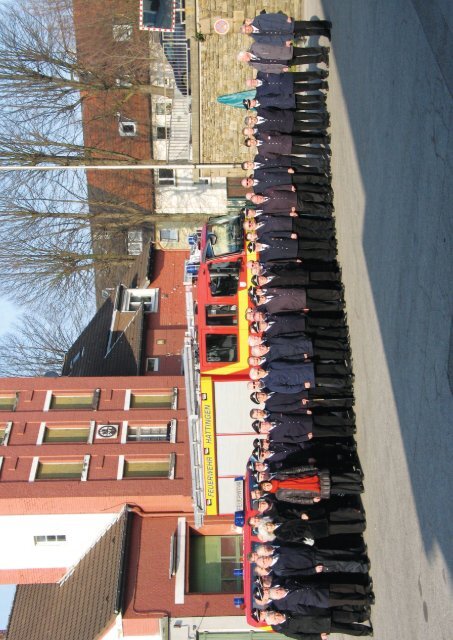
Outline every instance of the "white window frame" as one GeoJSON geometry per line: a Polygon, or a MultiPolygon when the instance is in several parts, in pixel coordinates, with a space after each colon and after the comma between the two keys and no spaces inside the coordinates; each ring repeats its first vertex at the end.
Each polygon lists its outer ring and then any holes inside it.
{"type": "Polygon", "coordinates": [[[7,446],[9,439],[12,427],[13,421],[8,421],[10,422],[6,422],[4,435],[3,437],[3,441],[0,446],[7,446]]]}
{"type": "Polygon", "coordinates": [[[130,305],[131,297],[133,296],[146,298],[151,296],[151,300],[149,304],[153,305],[151,309],[145,309],[145,313],[157,313],[159,306],[159,288],[147,288],[142,289],[136,288],[138,289],[126,289],[123,294],[122,303],[122,311],[137,311],[138,307],[130,309],[130,305]]]}
{"type": "Polygon", "coordinates": [[[148,357],[146,358],[145,369],[146,373],[154,373],[159,371],[159,357],[148,357]],[[148,367],[148,362],[152,362],[151,361],[153,362],[153,369],[149,370],[148,367]]]}
{"type": "MultiPolygon", "coordinates": [[[[36,445],[40,445],[44,444],[44,437],[47,426],[47,422],[41,422],[40,425],[36,445]]],[[[95,425],[95,421],[89,421],[89,432],[87,440],[87,444],[92,444],[93,442],[95,425]]]]}
{"type": "Polygon", "coordinates": [[[133,121],[120,120],[118,124],[118,129],[120,136],[125,137],[133,137],[137,135],[137,124],[133,121]],[[132,127],[133,131],[126,131],[124,130],[124,126],[132,127]]]}
{"type": "MultiPolygon", "coordinates": [[[[29,477],[29,482],[33,482],[36,480],[36,476],[40,458],[39,456],[33,456],[29,477]]],[[[90,455],[85,455],[83,458],[83,463],[80,481],[87,481],[88,474],[90,461],[90,455]]],[[[73,478],[72,481],[77,479],[73,478]]]]}
{"type": "Polygon", "coordinates": [[[176,171],[173,169],[168,169],[164,167],[161,169],[157,169],[156,174],[157,172],[157,181],[159,185],[164,186],[175,186],[176,184],[176,171]],[[173,175],[169,176],[161,176],[160,173],[161,170],[167,171],[171,171],[173,175]]]}
{"type": "MultiPolygon", "coordinates": [[[[126,389],[125,393],[125,397],[124,410],[131,410],[131,403],[132,393],[146,395],[150,395],[152,391],[156,391],[158,396],[159,392],[166,391],[163,389],[141,390],[136,390],[126,389]]],[[[178,406],[178,398],[179,392],[178,387],[171,387],[172,395],[173,395],[171,409],[176,410],[178,406]]]]}
{"type": "Polygon", "coordinates": [[[2,469],[2,468],[4,460],[4,457],[2,456],[0,456],[0,474],[2,469]]]}
{"type": "Polygon", "coordinates": [[[42,534],[40,535],[34,535],[33,537],[34,541],[34,545],[39,547],[44,546],[58,546],[67,543],[67,538],[66,534],[42,534]],[[51,537],[55,537],[59,536],[64,538],[64,540],[48,540],[47,538],[51,537]],[[37,540],[37,538],[46,538],[43,540],[37,540]]]}
{"type": "Polygon", "coordinates": [[[112,25],[112,35],[115,42],[127,42],[132,39],[133,31],[133,25],[130,23],[116,23],[112,25]]]}
{"type": "MultiPolygon", "coordinates": [[[[170,460],[169,467],[169,472],[167,477],[155,478],[141,478],[141,480],[145,479],[164,480],[168,479],[173,480],[175,476],[176,455],[173,451],[172,453],[164,455],[169,455],[170,460]]],[[[119,455],[118,459],[117,480],[121,480],[125,479],[127,480],[131,479],[140,480],[140,478],[124,478],[124,472],[126,457],[125,455],[119,455]]]]}
{"type": "MultiPolygon", "coordinates": [[[[121,436],[120,440],[121,444],[140,442],[152,443],[156,442],[163,443],[168,443],[168,444],[176,442],[177,420],[176,419],[172,419],[167,422],[170,422],[170,432],[168,440],[155,440],[151,439],[147,440],[128,440],[128,430],[130,426],[134,427],[137,425],[129,425],[129,421],[123,421],[121,429],[121,436]]],[[[164,426],[164,424],[155,424],[146,424],[146,420],[144,420],[144,424],[138,426],[148,427],[155,427],[164,426]]]]}

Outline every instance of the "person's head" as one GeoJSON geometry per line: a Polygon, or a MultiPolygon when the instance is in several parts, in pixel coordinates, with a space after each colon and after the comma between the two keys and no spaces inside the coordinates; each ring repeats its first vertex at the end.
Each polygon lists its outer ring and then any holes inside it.
{"type": "MultiPolygon", "coordinates": [[[[258,472],[262,472],[267,470],[267,467],[265,463],[259,461],[255,461],[254,466],[254,470],[258,472]]],[[[258,501],[258,511],[259,509],[259,502],[261,501],[258,501]]]]}
{"type": "Polygon", "coordinates": [[[254,380],[249,382],[248,381],[247,386],[248,390],[253,391],[259,391],[262,387],[263,386],[260,380],[254,380]]]}
{"type": "Polygon", "coordinates": [[[261,568],[263,569],[267,569],[271,567],[273,559],[272,556],[259,556],[256,561],[256,565],[261,568]]]}
{"type": "Polygon", "coordinates": [[[248,198],[248,199],[255,204],[260,204],[264,202],[264,196],[258,194],[254,194],[254,192],[250,198],[248,198]]]}
{"type": "Polygon", "coordinates": [[[247,554],[247,560],[252,563],[256,562],[259,556],[256,552],[252,551],[247,554]]]}
{"type": "Polygon", "coordinates": [[[253,199],[254,195],[255,195],[253,191],[247,191],[245,195],[245,198],[251,201],[253,201],[253,199]]]}
{"type": "Polygon", "coordinates": [[[256,500],[260,499],[263,495],[263,492],[259,489],[253,489],[250,491],[250,495],[252,500],[256,500]]]}
{"type": "Polygon", "coordinates": [[[247,115],[244,119],[244,124],[249,127],[251,127],[257,123],[257,116],[251,115],[247,115]]]}
{"type": "Polygon", "coordinates": [[[252,161],[245,161],[241,163],[241,168],[246,171],[250,171],[254,169],[254,162],[252,161]]]}
{"type": "Polygon", "coordinates": [[[260,427],[260,434],[268,434],[271,429],[272,426],[270,422],[266,420],[261,420],[260,427]]]}
{"type": "Polygon", "coordinates": [[[258,336],[249,336],[248,341],[248,343],[250,347],[254,347],[260,344],[261,344],[261,338],[258,336]]]}
{"type": "MultiPolygon", "coordinates": [[[[262,499],[258,501],[258,511],[261,515],[262,514],[266,513],[269,509],[271,505],[267,500],[263,499],[262,499]]],[[[256,464],[261,464],[265,466],[263,462],[259,462],[256,464]]]]}
{"type": "Polygon", "coordinates": [[[254,275],[259,275],[262,273],[263,269],[262,265],[257,261],[256,261],[251,260],[247,262],[247,268],[250,269],[251,273],[254,275]]]}
{"type": "Polygon", "coordinates": [[[248,188],[253,187],[253,179],[249,177],[245,178],[244,178],[241,180],[241,184],[244,188],[248,188]]]}
{"type": "Polygon", "coordinates": [[[256,241],[258,236],[257,235],[256,231],[248,231],[246,234],[246,239],[250,241],[254,242],[256,241]]]}
{"type": "Polygon", "coordinates": [[[255,79],[246,79],[246,86],[249,90],[258,86],[258,81],[255,79]]]}
{"type": "Polygon", "coordinates": [[[258,482],[260,482],[265,481],[270,479],[270,473],[267,471],[263,471],[261,472],[256,472],[256,478],[258,482]]]}
{"type": "Polygon", "coordinates": [[[256,210],[253,208],[247,208],[246,210],[246,214],[247,218],[252,219],[256,217],[256,210]]]}
{"type": "Polygon", "coordinates": [[[262,378],[266,375],[266,372],[260,367],[252,367],[249,372],[249,377],[254,381],[260,380],[262,378]]]}
{"type": "MultiPolygon", "coordinates": [[[[268,609],[262,611],[262,616],[267,625],[271,625],[270,626],[282,624],[286,619],[285,613],[278,611],[268,609]]],[[[260,617],[260,621],[262,621],[261,616],[260,617]]]]}
{"type": "Polygon", "coordinates": [[[260,429],[261,423],[259,420],[254,420],[251,425],[253,429],[256,433],[260,433],[260,429]]]}
{"type": "Polygon", "coordinates": [[[253,137],[254,135],[254,128],[252,127],[244,127],[242,130],[243,135],[249,137],[253,137]]]}
{"type": "Polygon", "coordinates": [[[268,531],[267,525],[272,523],[261,522],[257,528],[257,535],[258,539],[264,542],[270,542],[275,540],[275,536],[272,531],[268,531]]]}
{"type": "Polygon", "coordinates": [[[262,404],[265,403],[268,397],[268,394],[264,392],[257,392],[257,399],[261,405],[262,404]]]}
{"type": "Polygon", "coordinates": [[[239,51],[238,55],[237,56],[237,60],[241,62],[248,62],[251,60],[251,56],[250,52],[246,51],[239,51]]]}
{"type": "Polygon", "coordinates": [[[258,344],[258,345],[251,347],[251,352],[252,356],[261,357],[265,356],[269,351],[271,349],[267,346],[262,344],[258,344]]]}
{"type": "Polygon", "coordinates": [[[258,146],[257,145],[257,141],[255,137],[249,137],[244,140],[244,142],[245,146],[249,148],[258,146]]]}
{"type": "Polygon", "coordinates": [[[260,517],[255,515],[254,516],[250,516],[247,521],[248,525],[251,527],[255,527],[259,525],[261,521],[260,517]]]}
{"type": "MultiPolygon", "coordinates": [[[[273,546],[269,544],[259,544],[255,546],[254,550],[258,555],[259,556],[273,556],[275,550],[273,546]]],[[[268,522],[269,518],[261,518],[258,524],[260,525],[264,523],[268,522]]]]}
{"type": "Polygon", "coordinates": [[[253,29],[250,23],[250,22],[245,21],[247,20],[247,18],[241,26],[240,29],[240,33],[250,35],[253,31],[253,29]]]}
{"type": "Polygon", "coordinates": [[[255,564],[254,571],[255,575],[263,577],[269,575],[269,569],[264,567],[262,567],[257,564],[255,564]]]}
{"type": "Polygon", "coordinates": [[[249,356],[247,360],[248,364],[252,367],[256,367],[260,365],[261,363],[261,358],[259,357],[253,356],[249,356]]]}
{"type": "Polygon", "coordinates": [[[254,242],[248,242],[247,247],[247,251],[250,253],[254,253],[256,249],[255,244],[254,242]]]}
{"type": "Polygon", "coordinates": [[[245,319],[249,322],[251,322],[255,321],[255,310],[251,307],[247,307],[245,315],[245,319]]]}
{"type": "Polygon", "coordinates": [[[250,412],[250,417],[253,419],[264,420],[267,414],[266,413],[263,409],[252,409],[250,412]]]}
{"type": "Polygon", "coordinates": [[[259,488],[264,492],[268,492],[272,490],[272,485],[270,481],[263,481],[259,483],[259,488]]]}
{"type": "Polygon", "coordinates": [[[270,594],[271,598],[277,600],[282,598],[286,596],[286,591],[283,587],[277,586],[275,587],[271,587],[270,590],[270,594]]]}
{"type": "Polygon", "coordinates": [[[268,283],[269,278],[263,275],[258,275],[257,278],[257,282],[259,286],[263,286],[268,283]]]}

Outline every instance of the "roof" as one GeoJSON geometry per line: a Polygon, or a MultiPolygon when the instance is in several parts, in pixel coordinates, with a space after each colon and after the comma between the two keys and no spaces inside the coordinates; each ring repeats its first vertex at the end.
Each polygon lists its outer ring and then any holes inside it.
{"type": "Polygon", "coordinates": [[[19,585],[16,591],[7,632],[7,640],[81,640],[93,640],[112,625],[119,610],[119,597],[122,581],[123,558],[126,545],[127,513],[125,510],[96,543],[60,583],[53,584],[19,585]]]}
{"type": "Polygon", "coordinates": [[[139,375],[142,341],[144,318],[144,309],[142,305],[136,312],[122,312],[116,309],[116,299],[124,288],[146,288],[149,283],[151,259],[149,251],[145,250],[136,258],[122,274],[121,282],[112,282],[109,295],[95,315],[67,352],[61,375],[75,377],[90,376],[139,375]],[[121,316],[123,320],[119,323],[117,316],[121,316]],[[119,284],[124,285],[118,289],[119,284]]]}

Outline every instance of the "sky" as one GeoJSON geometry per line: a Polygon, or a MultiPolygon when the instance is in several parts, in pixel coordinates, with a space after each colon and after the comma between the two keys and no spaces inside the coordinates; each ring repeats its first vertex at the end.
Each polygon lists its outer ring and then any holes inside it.
{"type": "Polygon", "coordinates": [[[0,336],[8,331],[13,329],[20,314],[20,309],[12,303],[6,299],[0,296],[0,336]]]}
{"type": "Polygon", "coordinates": [[[6,629],[8,618],[16,587],[15,585],[0,585],[0,629],[2,630],[6,629]]]}

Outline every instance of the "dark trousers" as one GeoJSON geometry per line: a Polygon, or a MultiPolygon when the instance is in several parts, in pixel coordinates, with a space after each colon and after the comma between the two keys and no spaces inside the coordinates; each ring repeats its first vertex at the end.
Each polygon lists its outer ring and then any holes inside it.
{"type": "Polygon", "coordinates": [[[352,388],[352,379],[344,377],[338,377],[324,376],[316,375],[316,387],[322,389],[326,389],[326,394],[328,389],[347,391],[350,391],[352,388]]]}
{"type": "Polygon", "coordinates": [[[331,22],[325,20],[321,20],[307,21],[298,20],[294,22],[294,34],[295,38],[299,38],[307,36],[319,36],[323,35],[330,38],[331,22]]]}
{"type": "Polygon", "coordinates": [[[299,142],[295,142],[293,137],[293,142],[291,150],[291,154],[301,155],[308,156],[327,156],[327,150],[323,148],[318,147],[302,146],[306,143],[300,139],[299,142]]]}
{"type": "Polygon", "coordinates": [[[350,376],[351,372],[350,367],[343,364],[335,363],[315,363],[315,373],[316,377],[321,376],[340,376],[345,377],[350,376]]]}
{"type": "Polygon", "coordinates": [[[340,633],[355,636],[367,636],[372,635],[373,631],[372,627],[366,625],[355,623],[350,623],[334,622],[332,618],[330,629],[330,633],[340,633]]]}
{"type": "Polygon", "coordinates": [[[325,79],[328,75],[328,71],[318,69],[313,71],[291,72],[294,83],[306,82],[314,80],[317,81],[325,79]]]}
{"type": "MultiPolygon", "coordinates": [[[[312,285],[329,282],[334,283],[338,283],[340,280],[340,274],[336,272],[332,271],[322,271],[316,270],[318,271],[311,271],[309,275],[310,280],[309,281],[309,286],[312,285]]],[[[331,222],[328,220],[319,220],[319,222],[331,222]]],[[[301,219],[300,217],[296,219],[301,219]]]]}
{"type": "Polygon", "coordinates": [[[293,140],[293,144],[307,145],[314,144],[329,144],[330,140],[324,133],[310,132],[298,132],[292,135],[293,140]]]}
{"type": "Polygon", "coordinates": [[[319,81],[305,82],[298,82],[294,84],[294,93],[301,93],[317,91],[328,89],[328,85],[327,81],[323,80],[317,80],[319,81]]]}
{"type": "MultiPolygon", "coordinates": [[[[351,415],[346,412],[335,412],[337,413],[313,414],[313,423],[317,426],[321,427],[336,426],[355,426],[355,418],[353,414],[351,415]]],[[[358,479],[360,480],[360,475],[358,475],[358,479]]]]}
{"type": "Polygon", "coordinates": [[[324,47],[293,47],[293,58],[288,62],[288,66],[290,64],[295,65],[314,64],[323,62],[328,64],[328,55],[325,51],[323,52],[324,47]],[[315,53],[307,53],[310,51],[315,51],[315,53]]]}
{"type": "Polygon", "coordinates": [[[292,229],[293,232],[306,238],[310,237],[323,239],[324,238],[329,239],[333,237],[334,233],[334,228],[331,220],[315,220],[311,221],[298,218],[293,218],[292,229]]]}
{"type": "Polygon", "coordinates": [[[296,185],[300,184],[309,185],[320,185],[329,186],[331,182],[329,178],[323,175],[309,174],[300,174],[296,171],[292,176],[292,182],[296,185]]]}
{"type": "MultiPolygon", "coordinates": [[[[302,95],[296,94],[296,104],[300,104],[305,109],[307,105],[324,106],[326,103],[326,95],[321,93],[315,95],[309,94],[311,95],[302,95]]],[[[296,120],[299,112],[298,113],[297,109],[293,114],[296,120]]]]}
{"type": "Polygon", "coordinates": [[[314,349],[320,351],[337,351],[342,353],[344,358],[349,352],[350,348],[348,342],[345,340],[330,340],[316,339],[312,341],[314,349]]]}
{"type": "MultiPolygon", "coordinates": [[[[311,156],[300,157],[292,156],[291,159],[291,165],[294,167],[298,167],[301,172],[304,168],[311,172],[315,167],[324,171],[329,168],[329,161],[327,156],[323,157],[321,156],[317,157],[311,156]]],[[[301,147],[295,147],[299,149],[301,147]]]]}
{"type": "Polygon", "coordinates": [[[350,426],[317,426],[315,423],[312,429],[313,437],[317,439],[322,438],[330,437],[343,438],[353,436],[355,433],[355,428],[350,426]]]}

